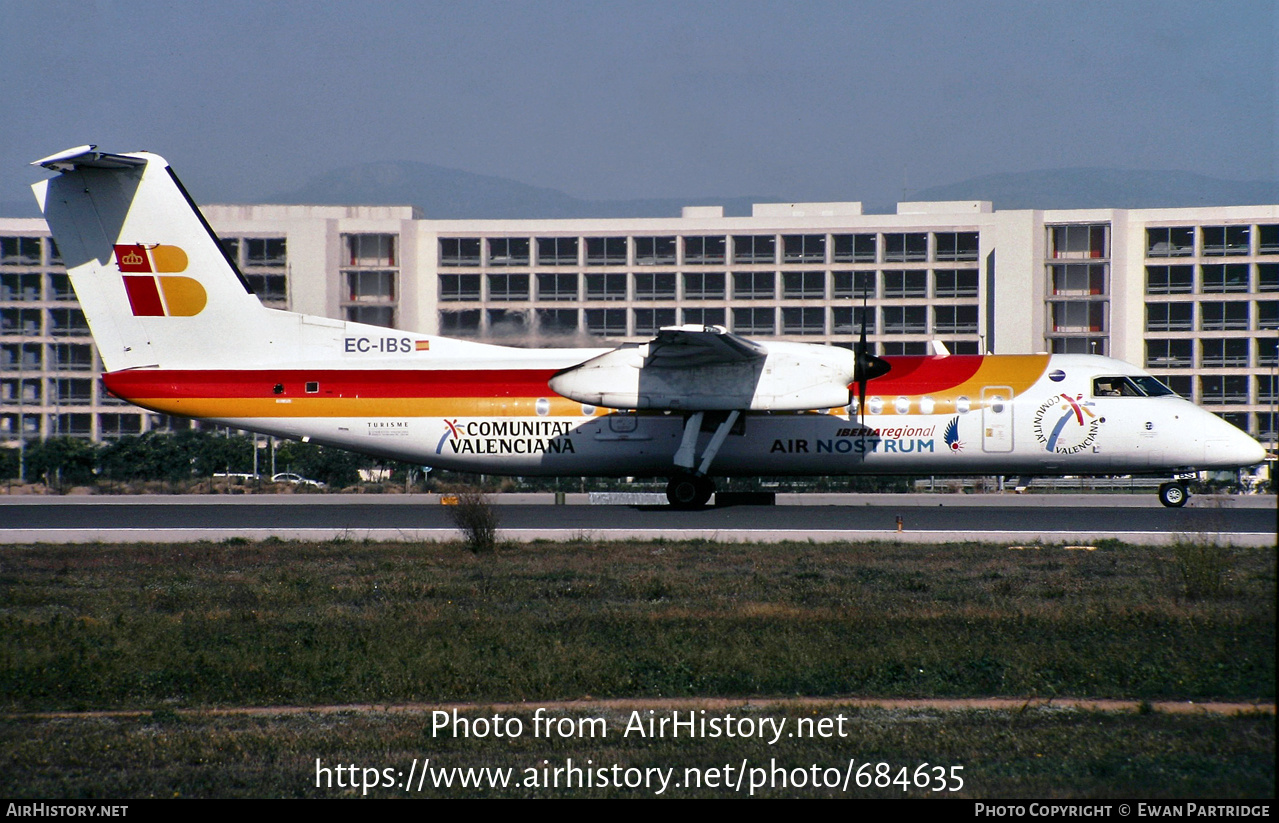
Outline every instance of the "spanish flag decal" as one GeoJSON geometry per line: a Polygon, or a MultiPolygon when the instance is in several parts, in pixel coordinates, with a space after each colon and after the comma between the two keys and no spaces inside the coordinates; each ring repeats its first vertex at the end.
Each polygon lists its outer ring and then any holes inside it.
{"type": "Polygon", "coordinates": [[[429,340],[419,340],[415,342],[415,351],[429,351],[430,345],[429,340]]]}
{"type": "Polygon", "coordinates": [[[172,275],[186,270],[189,261],[184,250],[177,246],[155,245],[138,245],[118,245],[114,247],[118,268],[122,273],[125,287],[134,316],[155,316],[190,317],[199,314],[207,304],[207,293],[201,284],[193,278],[172,275]]]}

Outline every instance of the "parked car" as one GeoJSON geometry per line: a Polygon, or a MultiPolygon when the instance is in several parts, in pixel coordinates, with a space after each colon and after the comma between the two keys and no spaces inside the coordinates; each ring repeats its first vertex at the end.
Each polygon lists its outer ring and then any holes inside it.
{"type": "Polygon", "coordinates": [[[310,486],[318,488],[324,488],[326,484],[320,481],[305,478],[295,473],[287,472],[283,473],[278,473],[272,476],[271,481],[279,483],[290,483],[295,485],[310,486]]]}

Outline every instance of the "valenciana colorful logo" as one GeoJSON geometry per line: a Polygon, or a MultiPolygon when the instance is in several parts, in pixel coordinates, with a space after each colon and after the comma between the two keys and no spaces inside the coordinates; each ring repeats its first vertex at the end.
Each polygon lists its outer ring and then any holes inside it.
{"type": "Polygon", "coordinates": [[[1035,412],[1033,430],[1036,438],[1048,452],[1066,455],[1081,452],[1094,444],[1100,431],[1100,421],[1089,407],[1091,403],[1082,400],[1081,394],[1073,398],[1066,394],[1060,394],[1047,400],[1035,412]]]}
{"type": "Polygon", "coordinates": [[[114,245],[118,269],[122,272],[125,287],[134,316],[148,316],[191,317],[200,313],[207,305],[207,294],[203,286],[193,278],[176,274],[187,270],[188,260],[185,250],[173,245],[114,245]]]}

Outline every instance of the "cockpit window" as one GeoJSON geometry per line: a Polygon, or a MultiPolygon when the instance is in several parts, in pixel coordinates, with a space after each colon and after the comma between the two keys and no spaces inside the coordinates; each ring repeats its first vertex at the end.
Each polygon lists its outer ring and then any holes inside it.
{"type": "Polygon", "coordinates": [[[1095,397],[1154,397],[1172,395],[1172,391],[1152,376],[1108,376],[1095,378],[1093,393],[1095,397]]]}

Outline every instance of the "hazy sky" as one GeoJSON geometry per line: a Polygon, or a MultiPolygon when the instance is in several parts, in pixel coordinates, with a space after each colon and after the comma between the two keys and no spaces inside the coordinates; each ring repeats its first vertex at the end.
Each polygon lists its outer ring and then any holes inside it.
{"type": "Polygon", "coordinates": [[[1275,0],[1127,2],[743,2],[184,2],[0,0],[0,201],[20,200],[40,174],[26,162],[87,141],[109,150],[148,149],[166,155],[198,200],[213,201],[295,188],[314,173],[369,160],[408,159],[505,177],[593,199],[768,194],[790,199],[891,202],[911,190],[996,172],[1083,166],[1180,170],[1236,180],[1279,180],[1279,4],[1275,0]]]}

